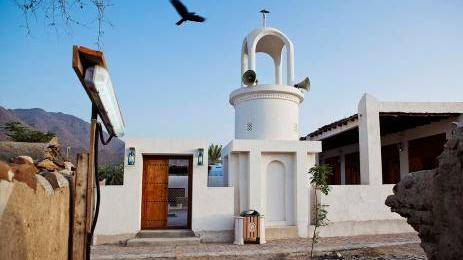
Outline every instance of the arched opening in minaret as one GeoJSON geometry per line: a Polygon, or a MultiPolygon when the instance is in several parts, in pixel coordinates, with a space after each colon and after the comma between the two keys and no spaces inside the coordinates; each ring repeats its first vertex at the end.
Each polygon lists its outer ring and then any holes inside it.
{"type": "MultiPolygon", "coordinates": [[[[275,73],[276,65],[273,59],[269,54],[262,52],[258,52],[256,55],[256,72],[259,84],[276,84],[277,81],[275,73]]],[[[284,85],[287,81],[288,75],[286,70],[287,64],[287,47],[283,46],[281,54],[281,63],[280,68],[281,72],[282,82],[284,85]]]]}
{"type": "Polygon", "coordinates": [[[257,75],[262,79],[259,83],[262,84],[283,84],[283,82],[287,82],[288,75],[287,64],[287,44],[280,36],[269,34],[264,36],[257,40],[255,49],[256,53],[256,61],[255,66],[257,75]],[[260,70],[260,66],[265,67],[260,70]]]}
{"type": "Polygon", "coordinates": [[[275,77],[274,71],[275,65],[273,60],[271,56],[267,54],[262,52],[258,52],[257,54],[256,52],[256,71],[258,82],[258,84],[274,84],[276,80],[275,77]]]}
{"type": "Polygon", "coordinates": [[[292,85],[294,80],[294,67],[293,60],[294,50],[291,41],[282,33],[275,29],[269,28],[265,28],[267,29],[255,30],[248,35],[243,41],[241,55],[241,72],[242,74],[249,70],[255,70],[260,84],[292,85]],[[271,62],[264,54],[271,56],[271,62]],[[273,73],[273,77],[269,75],[273,73]],[[285,77],[286,81],[282,81],[285,77]],[[264,68],[257,68],[261,66],[264,68]],[[272,83],[272,78],[274,79],[272,83]]]}

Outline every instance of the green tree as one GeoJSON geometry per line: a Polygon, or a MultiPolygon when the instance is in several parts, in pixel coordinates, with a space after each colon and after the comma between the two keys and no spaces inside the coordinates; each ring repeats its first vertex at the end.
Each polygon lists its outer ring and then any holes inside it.
{"type": "Polygon", "coordinates": [[[311,259],[313,256],[313,249],[315,244],[319,242],[319,227],[328,225],[327,210],[328,205],[319,203],[318,192],[324,195],[328,195],[330,188],[328,184],[328,178],[332,173],[332,168],[328,165],[318,165],[313,167],[309,170],[310,178],[310,184],[314,189],[315,198],[314,215],[315,219],[314,224],[314,229],[312,238],[311,249],[311,259]]]}
{"type": "Polygon", "coordinates": [[[20,142],[45,143],[49,142],[52,138],[56,136],[54,133],[49,132],[45,133],[26,127],[19,122],[9,122],[4,124],[1,128],[5,130],[7,136],[11,137],[13,141],[20,142]]]}
{"type": "Polygon", "coordinates": [[[216,144],[211,144],[208,149],[208,156],[209,160],[208,163],[209,165],[216,164],[221,162],[221,152],[222,148],[221,144],[220,146],[216,144]]]}
{"type": "Polygon", "coordinates": [[[124,168],[123,163],[118,163],[120,164],[104,165],[99,167],[98,170],[99,181],[105,180],[105,185],[123,185],[124,172],[124,168]]]}

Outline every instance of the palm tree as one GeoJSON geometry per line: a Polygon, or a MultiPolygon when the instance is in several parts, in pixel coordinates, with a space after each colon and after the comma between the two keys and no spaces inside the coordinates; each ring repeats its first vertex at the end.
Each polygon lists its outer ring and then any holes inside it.
{"type": "Polygon", "coordinates": [[[208,149],[208,159],[209,157],[208,165],[211,165],[216,164],[221,162],[221,155],[222,145],[212,144],[211,144],[208,149]]]}

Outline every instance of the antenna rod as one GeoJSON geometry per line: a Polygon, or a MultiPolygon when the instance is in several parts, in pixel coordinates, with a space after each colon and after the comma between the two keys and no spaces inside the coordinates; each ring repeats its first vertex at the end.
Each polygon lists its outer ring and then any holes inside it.
{"type": "Polygon", "coordinates": [[[263,9],[259,11],[261,12],[259,13],[262,13],[263,19],[263,28],[266,28],[266,22],[267,14],[271,13],[268,11],[269,10],[263,9]]]}

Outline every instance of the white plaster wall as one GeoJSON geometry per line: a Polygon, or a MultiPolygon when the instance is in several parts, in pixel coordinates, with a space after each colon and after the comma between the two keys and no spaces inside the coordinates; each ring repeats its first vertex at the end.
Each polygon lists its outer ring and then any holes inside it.
{"type": "Polygon", "coordinates": [[[208,186],[211,187],[224,187],[226,183],[224,177],[225,176],[208,176],[208,186]]]}
{"type": "Polygon", "coordinates": [[[463,113],[463,102],[380,102],[379,107],[380,112],[395,112],[416,113],[463,113]]]}
{"type": "Polygon", "coordinates": [[[230,96],[230,102],[235,108],[235,139],[255,139],[278,140],[298,140],[299,136],[299,105],[303,98],[301,91],[291,86],[281,85],[260,85],[252,87],[236,89],[230,96]],[[252,129],[248,130],[248,124],[252,124],[252,129]]]}
{"type": "Polygon", "coordinates": [[[203,187],[203,190],[196,189],[196,185],[193,189],[193,201],[192,230],[196,232],[205,231],[211,231],[232,230],[234,226],[233,218],[234,214],[234,195],[232,187],[203,187]]]}
{"type": "Polygon", "coordinates": [[[234,185],[235,193],[235,201],[240,201],[235,206],[235,214],[246,209],[255,209],[265,214],[267,201],[267,193],[272,192],[266,189],[266,170],[268,163],[274,160],[279,160],[286,164],[286,169],[293,173],[293,180],[286,183],[286,191],[291,193],[285,199],[288,205],[293,206],[293,209],[287,206],[287,221],[284,223],[272,223],[270,224],[291,225],[296,225],[299,237],[307,237],[310,208],[308,189],[308,170],[315,165],[315,154],[321,151],[321,143],[316,141],[303,141],[263,140],[252,140],[234,139],[226,146],[222,150],[224,158],[227,158],[228,164],[228,173],[230,184],[234,185]]]}
{"type": "Polygon", "coordinates": [[[359,136],[360,158],[360,184],[381,185],[382,181],[381,171],[382,167],[381,152],[380,127],[379,114],[379,107],[377,99],[372,96],[365,94],[361,99],[358,105],[358,124],[359,136]]]}
{"type": "Polygon", "coordinates": [[[331,190],[327,196],[321,196],[321,203],[329,205],[328,210],[327,208],[329,222],[360,221],[380,220],[395,219],[403,219],[398,214],[390,212],[390,208],[384,204],[387,196],[392,194],[392,189],[394,185],[390,184],[391,185],[331,185],[331,190]]]}
{"type": "MultiPolygon", "coordinates": [[[[159,139],[126,139],[126,148],[135,147],[136,153],[136,162],[134,166],[124,166],[124,185],[118,186],[103,186],[101,190],[101,199],[100,216],[94,233],[104,235],[127,234],[140,232],[141,212],[142,180],[143,172],[143,155],[171,154],[184,155],[193,155],[193,169],[192,173],[193,179],[192,204],[192,231],[198,231],[203,230],[207,231],[212,230],[230,230],[233,226],[233,189],[229,187],[207,187],[207,165],[197,166],[197,149],[202,148],[207,151],[208,142],[199,140],[159,139]]],[[[204,162],[208,161],[207,152],[204,154],[204,162]]],[[[127,159],[126,157],[123,162],[126,163],[127,159]]]]}
{"type": "MultiPolygon", "coordinates": [[[[329,205],[327,209],[329,224],[320,229],[320,236],[325,237],[387,234],[415,232],[411,226],[406,223],[406,219],[402,218],[398,214],[390,212],[390,210],[384,203],[388,195],[392,194],[392,189],[393,185],[333,185],[328,196],[321,196],[321,203],[329,205]]],[[[313,225],[308,232],[313,232],[313,225]]]]}

